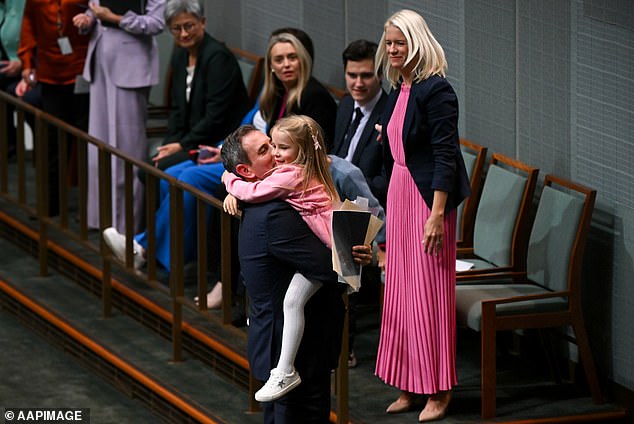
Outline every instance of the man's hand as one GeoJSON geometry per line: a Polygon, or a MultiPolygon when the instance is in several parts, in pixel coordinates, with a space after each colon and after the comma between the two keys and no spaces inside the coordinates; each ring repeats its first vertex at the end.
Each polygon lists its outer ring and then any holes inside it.
{"type": "Polygon", "coordinates": [[[18,60],[2,60],[0,63],[0,74],[9,77],[15,77],[20,75],[21,66],[21,62],[18,60]]]}
{"type": "Polygon", "coordinates": [[[158,162],[164,158],[183,150],[182,147],[179,143],[170,143],[157,147],[157,154],[151,159],[157,167],[158,162]]]}
{"type": "Polygon", "coordinates": [[[233,195],[229,194],[225,197],[225,198],[223,202],[223,207],[224,211],[233,216],[237,214],[239,210],[238,205],[238,201],[233,195]]]}
{"type": "Polygon", "coordinates": [[[379,248],[377,252],[377,265],[380,269],[385,270],[385,251],[379,248]]]}
{"type": "Polygon", "coordinates": [[[371,264],[373,255],[371,245],[357,245],[352,247],[352,255],[355,262],[361,264],[362,266],[366,266],[371,264]]]}
{"type": "Polygon", "coordinates": [[[16,95],[16,96],[21,97],[25,95],[27,91],[31,89],[31,88],[23,79],[18,82],[15,89],[16,95]]]}

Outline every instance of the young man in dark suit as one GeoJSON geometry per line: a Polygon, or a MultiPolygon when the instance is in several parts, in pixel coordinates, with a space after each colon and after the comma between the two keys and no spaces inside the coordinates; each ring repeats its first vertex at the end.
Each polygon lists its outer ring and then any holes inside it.
{"type": "MultiPolygon", "coordinates": [[[[382,206],[386,206],[387,185],[383,162],[382,145],[377,141],[378,133],[375,129],[375,124],[379,123],[388,97],[381,87],[381,79],[375,72],[375,63],[374,59],[378,44],[365,40],[357,40],[350,43],[342,54],[346,84],[349,95],[342,99],[337,110],[334,145],[331,153],[345,159],[358,167],[363,174],[369,187],[382,206]]],[[[351,369],[357,366],[357,360],[353,350],[356,328],[357,293],[349,296],[349,346],[350,350],[348,364],[351,369]]],[[[380,274],[378,267],[364,269],[362,286],[369,284],[378,284],[380,274]]],[[[380,248],[378,254],[379,265],[384,266],[384,243],[380,248]]]]}
{"type": "Polygon", "coordinates": [[[374,58],[377,47],[376,43],[364,40],[358,40],[350,43],[342,54],[345,72],[345,77],[347,89],[350,95],[343,98],[340,103],[337,112],[334,143],[332,153],[347,160],[361,169],[373,193],[385,208],[387,188],[383,162],[381,145],[377,140],[378,134],[374,127],[380,120],[387,98],[386,92],[382,91],[380,77],[375,74],[374,58]]]}
{"type": "MultiPolygon", "coordinates": [[[[329,423],[331,370],[335,369],[341,346],[341,333],[343,325],[344,309],[341,295],[346,285],[337,283],[337,275],[332,269],[331,252],[315,235],[296,211],[287,202],[275,200],[264,203],[244,205],[239,236],[239,254],[241,269],[249,297],[248,357],[252,376],[261,381],[266,381],[278,360],[283,326],[283,299],[293,274],[298,271],[310,279],[322,282],[323,286],[307,303],[305,309],[305,330],[295,364],[296,369],[302,377],[302,384],[278,400],[264,404],[264,423],[329,423]]],[[[249,124],[238,129],[225,140],[222,151],[225,168],[248,181],[260,180],[274,165],[272,150],[267,136],[249,124]]]]}

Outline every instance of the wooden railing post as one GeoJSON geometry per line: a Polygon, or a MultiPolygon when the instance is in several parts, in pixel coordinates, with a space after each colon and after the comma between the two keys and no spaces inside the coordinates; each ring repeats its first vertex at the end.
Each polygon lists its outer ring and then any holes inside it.
{"type": "Polygon", "coordinates": [[[2,98],[0,98],[0,128],[4,129],[0,133],[0,193],[6,194],[8,191],[8,136],[6,129],[9,124],[6,119],[7,113],[7,106],[6,101],[2,98]]]}
{"type": "Polygon", "coordinates": [[[40,276],[46,276],[48,273],[48,232],[47,232],[49,205],[48,204],[48,161],[49,139],[48,123],[38,116],[36,118],[36,128],[34,140],[34,146],[36,158],[36,182],[37,204],[37,213],[39,225],[39,252],[40,276]]]}
{"type": "Polygon", "coordinates": [[[183,189],[174,185],[170,185],[170,275],[169,279],[170,289],[170,294],[172,302],[172,335],[173,361],[178,362],[182,361],[182,321],[183,317],[182,308],[182,303],[184,296],[184,265],[183,248],[184,244],[183,239],[184,235],[183,222],[183,189]]]}
{"type": "Polygon", "coordinates": [[[230,324],[232,320],[232,312],[231,308],[232,302],[232,248],[231,237],[232,233],[231,229],[232,221],[232,217],[223,211],[221,211],[220,226],[221,250],[221,281],[223,282],[222,289],[223,302],[222,303],[222,320],[225,325],[230,324]]]}
{"type": "Polygon", "coordinates": [[[198,305],[199,310],[203,311],[207,311],[207,294],[208,288],[207,279],[208,265],[207,267],[208,251],[208,238],[207,211],[208,207],[207,203],[200,199],[196,198],[197,239],[197,259],[197,296],[199,300],[198,305]]]}
{"type": "Polygon", "coordinates": [[[59,161],[58,174],[56,180],[58,186],[59,204],[60,225],[64,228],[68,228],[68,159],[68,152],[69,154],[67,132],[61,128],[57,128],[58,152],[59,161]]]}
{"type": "Polygon", "coordinates": [[[24,111],[17,109],[17,116],[16,139],[16,158],[18,178],[18,202],[21,206],[26,204],[26,179],[25,156],[25,135],[24,126],[25,124],[24,111]]]}
{"type": "Polygon", "coordinates": [[[78,206],[79,222],[80,240],[85,241],[88,239],[87,210],[88,177],[88,142],[77,136],[76,140],[78,168],[78,206]]]}
{"type": "MultiPolygon", "coordinates": [[[[112,220],[112,193],[110,181],[111,169],[111,154],[100,148],[98,154],[99,197],[100,232],[111,226],[112,220]]],[[[100,234],[100,247],[103,258],[102,290],[103,310],[103,314],[104,318],[108,318],[111,314],[112,301],[111,296],[112,291],[111,272],[111,254],[100,234]]]]}
{"type": "Polygon", "coordinates": [[[146,213],[146,226],[147,248],[146,252],[147,266],[147,278],[152,281],[157,279],[156,252],[156,218],[155,209],[157,202],[158,195],[157,194],[158,186],[157,179],[154,175],[148,174],[146,176],[146,201],[145,205],[146,213]]]}
{"type": "Polygon", "coordinates": [[[337,424],[347,424],[349,420],[349,404],[348,406],[349,392],[348,355],[349,349],[349,298],[347,292],[344,292],[343,299],[345,306],[344,322],[342,336],[341,352],[339,360],[339,365],[335,374],[336,382],[336,398],[337,424]]]}

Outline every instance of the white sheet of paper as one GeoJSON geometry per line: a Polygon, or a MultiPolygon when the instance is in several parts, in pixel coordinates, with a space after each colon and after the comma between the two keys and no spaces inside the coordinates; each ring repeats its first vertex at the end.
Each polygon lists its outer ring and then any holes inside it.
{"type": "Polygon", "coordinates": [[[472,269],[474,266],[474,264],[467,261],[456,259],[456,272],[466,271],[472,269]]]}

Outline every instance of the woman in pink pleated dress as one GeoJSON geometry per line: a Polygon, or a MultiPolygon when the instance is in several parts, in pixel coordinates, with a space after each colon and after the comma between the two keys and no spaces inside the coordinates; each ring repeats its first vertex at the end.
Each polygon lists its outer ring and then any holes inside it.
{"type": "Polygon", "coordinates": [[[419,417],[419,423],[444,418],[451,396],[451,390],[457,382],[455,362],[456,346],[455,308],[456,208],[470,193],[469,183],[459,145],[457,96],[445,77],[447,64],[443,50],[420,15],[410,10],[400,10],[386,21],[376,60],[393,86],[382,120],[382,138],[388,182],[385,297],[376,369],[376,375],[389,384],[401,389],[400,397],[387,408],[388,413],[406,412],[414,408],[418,395],[427,395],[427,402],[419,417]]]}

